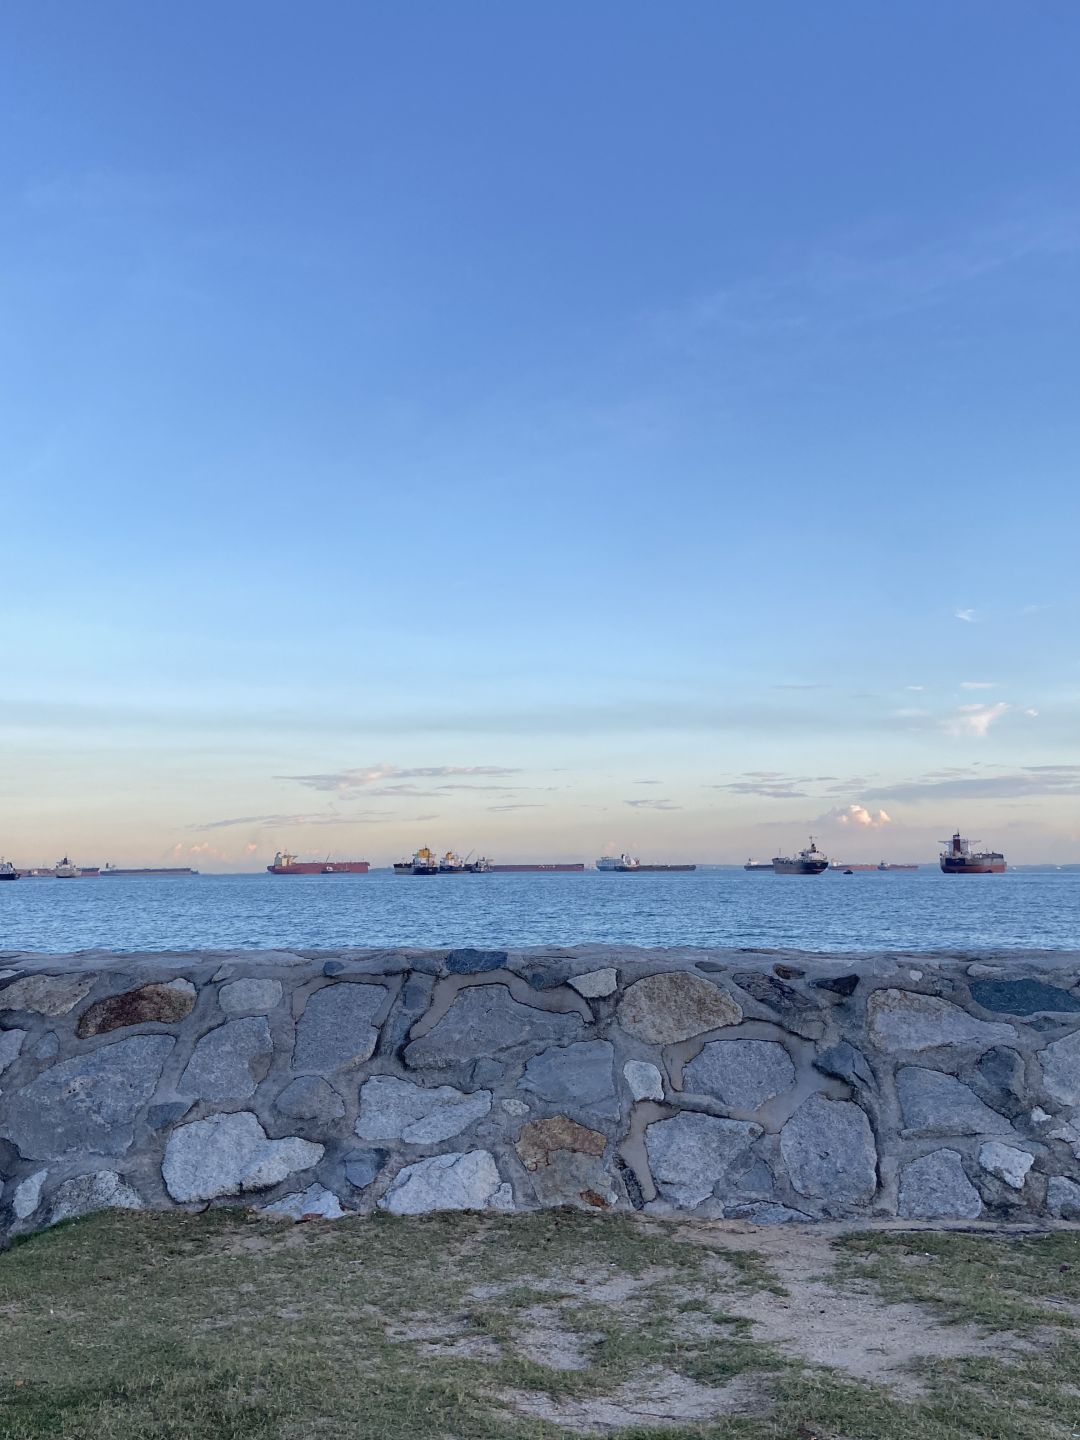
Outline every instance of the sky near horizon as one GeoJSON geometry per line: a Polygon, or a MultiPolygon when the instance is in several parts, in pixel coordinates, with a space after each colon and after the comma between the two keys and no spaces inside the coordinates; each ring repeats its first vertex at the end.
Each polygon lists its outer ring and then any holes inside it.
{"type": "Polygon", "coordinates": [[[646,3],[255,3],[10,0],[0,15],[0,560],[0,851],[20,863],[193,863],[206,870],[257,869],[279,848],[386,862],[425,843],[511,859],[585,859],[623,848],[653,860],[735,861],[818,840],[841,859],[930,860],[953,827],[1022,861],[1080,861],[1080,117],[1075,80],[1080,12],[1073,4],[964,0],[910,7],[874,0],[646,3]]]}

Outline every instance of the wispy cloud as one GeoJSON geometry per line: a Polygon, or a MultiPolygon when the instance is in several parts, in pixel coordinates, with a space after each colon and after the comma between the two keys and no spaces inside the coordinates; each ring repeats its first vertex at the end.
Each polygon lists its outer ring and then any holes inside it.
{"type": "Polygon", "coordinates": [[[1063,796],[1080,795],[1080,765],[1066,764],[1023,767],[1015,771],[1000,773],[981,773],[973,770],[935,772],[919,778],[873,788],[866,793],[876,799],[905,803],[948,800],[1012,799],[1033,796],[1063,796]]]}
{"type": "Polygon", "coordinates": [[[967,623],[977,623],[977,614],[975,610],[971,608],[959,608],[954,611],[954,618],[967,623]]]}
{"type": "Polygon", "coordinates": [[[240,816],[204,822],[190,826],[192,830],[203,831],[245,826],[255,826],[261,828],[331,826],[380,823],[390,818],[387,812],[363,812],[346,816],[323,813],[319,814],[287,813],[240,816]]]}
{"type": "MultiPolygon", "coordinates": [[[[319,790],[346,794],[385,784],[388,780],[401,781],[468,776],[507,776],[520,773],[520,769],[497,766],[439,766],[401,767],[384,762],[369,766],[315,774],[281,776],[276,778],[288,780],[319,790]]],[[[384,793],[391,793],[391,787],[386,787],[384,793]]]]}
{"type": "Polygon", "coordinates": [[[984,690],[995,688],[996,682],[976,681],[965,681],[960,683],[960,689],[969,691],[984,690]]]}
{"type": "Polygon", "coordinates": [[[772,799],[805,798],[809,792],[795,788],[795,782],[762,780],[744,780],[708,787],[723,790],[731,794],[752,795],[772,799]]]}
{"type": "Polygon", "coordinates": [[[943,722],[943,730],[956,737],[986,738],[991,726],[1009,710],[1010,706],[1004,702],[998,702],[992,705],[976,704],[961,706],[955,714],[943,722]]]}
{"type": "Polygon", "coordinates": [[[489,812],[502,813],[514,811],[529,808],[545,808],[541,802],[513,802],[503,804],[493,805],[486,807],[489,812]]]}
{"type": "Polygon", "coordinates": [[[645,798],[641,799],[630,799],[623,801],[627,805],[634,808],[645,808],[665,811],[680,810],[684,807],[666,798],[645,798]]]}

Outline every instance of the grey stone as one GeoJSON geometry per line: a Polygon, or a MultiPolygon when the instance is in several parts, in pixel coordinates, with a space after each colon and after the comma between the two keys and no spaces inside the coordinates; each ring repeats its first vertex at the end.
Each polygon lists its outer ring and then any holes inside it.
{"type": "Polygon", "coordinates": [[[493,1156],[486,1150],[467,1152],[447,1152],[403,1167],[379,1202],[379,1207],[393,1214],[405,1215],[447,1210],[476,1210],[492,1208],[501,1188],[501,1179],[493,1156]]]}
{"type": "Polygon", "coordinates": [[[110,1171],[99,1171],[70,1179],[59,1186],[53,1198],[49,1213],[49,1224],[53,1225],[65,1220],[107,1209],[139,1210],[143,1208],[143,1202],[137,1192],[121,1180],[117,1173],[110,1171]]]}
{"type": "Polygon", "coordinates": [[[1056,1100],[1069,1105],[1080,1105],[1080,1029],[1041,1049],[1037,1054],[1042,1067],[1044,1083],[1047,1093],[1056,1100]]]}
{"type": "Polygon", "coordinates": [[[780,1131],[780,1149],[793,1187],[801,1194],[836,1203],[862,1203],[870,1200],[875,1194],[877,1153],[873,1134],[865,1112],[852,1102],[827,1100],[823,1095],[813,1094],[797,1109],[780,1131]]]}
{"type": "Polygon", "coordinates": [[[889,988],[876,991],[871,995],[867,1009],[870,1034],[875,1044],[883,1050],[915,1052],[952,1045],[977,1046],[984,1049],[996,1044],[1015,1040],[1017,1032],[1012,1025],[979,1020],[952,1003],[938,997],[900,989],[889,988]]]}
{"type": "Polygon", "coordinates": [[[177,1087],[181,1094],[190,1094],[205,1100],[245,1099],[253,1095],[259,1081],[266,1073],[273,1050],[269,1024],[263,1016],[229,1021],[206,1034],[197,1042],[177,1087]]]}
{"type": "Polygon", "coordinates": [[[897,1072],[896,1083],[906,1132],[922,1135],[948,1134],[965,1135],[1008,1133],[1012,1128],[1008,1120],[979,1100],[971,1089],[952,1076],[920,1067],[904,1067],[897,1072]]]}
{"type": "Polygon", "coordinates": [[[387,1150],[375,1148],[353,1150],[346,1154],[343,1161],[346,1180],[357,1189],[364,1189],[372,1183],[384,1165],[389,1155],[387,1150]]]}
{"type": "Polygon", "coordinates": [[[20,1053],[27,1031],[20,1029],[12,1029],[0,1032],[0,1075],[14,1062],[20,1053]]]}
{"type": "Polygon", "coordinates": [[[280,1002],[282,995],[282,985],[278,979],[251,977],[237,980],[223,986],[219,993],[219,1002],[223,1011],[228,1015],[251,1014],[263,1014],[271,1010],[280,1002]]]}
{"type": "Polygon", "coordinates": [[[1006,1047],[995,1047],[980,1057],[975,1067],[978,1079],[990,1095],[1011,1106],[1023,1108],[1026,1102],[1025,1070],[1023,1061],[1018,1053],[1006,1047]]]}
{"type": "Polygon", "coordinates": [[[340,1118],[345,1115],[345,1105],[340,1095],[322,1077],[308,1075],[295,1078],[279,1095],[275,1103],[276,1110],[292,1119],[312,1120],[324,1123],[340,1118]]]}
{"type": "Polygon", "coordinates": [[[623,1071],[627,1084],[635,1101],[651,1099],[661,1101],[664,1095],[663,1080],[660,1070],[654,1065],[648,1062],[632,1060],[624,1064],[623,1071]]]}
{"type": "Polygon", "coordinates": [[[188,979],[179,978],[163,983],[153,982],[125,992],[108,996],[92,1004],[79,1018],[76,1033],[79,1038],[89,1038],[118,1029],[148,1023],[177,1024],[191,1014],[196,1000],[195,986],[188,979]]]}
{"type": "Polygon", "coordinates": [[[709,1031],[739,1023],[743,1017],[742,1007],[726,990],[687,971],[667,971],[643,978],[627,988],[618,1007],[619,1024],[630,1034],[653,1044],[676,1043],[709,1031]]]}
{"type": "Polygon", "coordinates": [[[613,967],[606,967],[572,977],[569,981],[570,986],[585,998],[602,998],[614,993],[617,987],[617,970],[613,967]]]}
{"type": "Polygon", "coordinates": [[[409,1081],[389,1076],[372,1076],[360,1089],[360,1108],[355,1130],[357,1137],[369,1141],[401,1140],[408,1144],[433,1145],[457,1135],[491,1110],[491,1092],[486,1090],[466,1094],[448,1085],[426,1088],[409,1081]]]}
{"type": "Polygon", "coordinates": [[[782,1045],[770,1041],[736,1039],[708,1042],[698,1056],[685,1067],[683,1079],[684,1090],[713,1096],[728,1108],[744,1111],[754,1111],[766,1101],[791,1087],[795,1080],[795,1068],[786,1049],[782,1045]]]}
{"type": "Polygon", "coordinates": [[[0,1135],[12,1141],[25,1158],[53,1159],[78,1150],[97,1155],[120,1155],[132,1145],[134,1117],[154,1092],[166,1058],[176,1042],[171,1035],[132,1036],[59,1063],[42,1072],[31,1084],[5,1098],[6,1115],[0,1123],[0,1135]]]}
{"type": "Polygon", "coordinates": [[[981,1198],[965,1173],[960,1154],[953,1149],[941,1149],[903,1166],[900,1176],[898,1214],[905,1218],[922,1219],[977,1218],[982,1210],[981,1198]]]}
{"type": "Polygon", "coordinates": [[[645,1137],[649,1162],[658,1191],[668,1202],[691,1209],[709,1198],[720,1185],[727,1186],[735,1169],[744,1161],[753,1143],[762,1133],[760,1126],[752,1123],[723,1119],[692,1112],[682,1112],[672,1118],[655,1122],[646,1128],[645,1137]]]}
{"type": "Polygon", "coordinates": [[[613,1066],[614,1054],[613,1046],[608,1041],[583,1041],[563,1047],[550,1047],[528,1061],[518,1088],[536,1095],[547,1103],[588,1113],[592,1115],[614,1117],[618,1112],[613,1066]]]}
{"type": "Polygon", "coordinates": [[[1064,1176],[1051,1176],[1048,1182],[1047,1191],[1047,1208],[1053,1217],[1080,1222],[1080,1184],[1064,1176]]]}
{"type": "Polygon", "coordinates": [[[324,963],[322,972],[325,977],[331,978],[344,972],[347,968],[344,962],[335,960],[328,960],[324,963]]]}
{"type": "Polygon", "coordinates": [[[979,1164],[984,1170],[1002,1180],[1013,1189],[1019,1190],[1023,1188],[1027,1174],[1035,1159],[1031,1153],[993,1140],[982,1145],[979,1151],[979,1164]]]}
{"type": "Polygon", "coordinates": [[[579,1151],[563,1149],[554,1152],[546,1163],[530,1171],[530,1181],[536,1203],[542,1206],[570,1206],[585,1210],[609,1209],[617,1203],[618,1195],[611,1175],[601,1159],[579,1151]]]}
{"type": "Polygon", "coordinates": [[[491,1087],[499,1083],[505,1078],[506,1068],[504,1064],[490,1057],[482,1057],[476,1061],[472,1068],[471,1081],[478,1088],[491,1087]]]}
{"type": "Polygon", "coordinates": [[[180,1119],[192,1109],[194,1102],[189,1100],[166,1102],[150,1106],[147,1112],[147,1122],[151,1129],[157,1130],[166,1128],[180,1119]]]}
{"type": "Polygon", "coordinates": [[[814,1216],[778,1203],[757,1202],[729,1204],[724,1207],[724,1218],[743,1219],[759,1225],[770,1225],[807,1222],[813,1220],[814,1216]]]}
{"type": "Polygon", "coordinates": [[[0,1010],[26,1011],[54,1018],[67,1014],[88,994],[96,981],[96,975],[75,975],[61,976],[31,975],[5,986],[0,993],[0,1010]]]}
{"type": "Polygon", "coordinates": [[[292,1173],[310,1168],[322,1158],[324,1146],[295,1137],[271,1141],[254,1113],[244,1111],[217,1115],[192,1122],[173,1131],[167,1144],[161,1171],[171,1198],[183,1204],[269,1188],[288,1178],[292,1173]]]}
{"type": "Polygon", "coordinates": [[[404,1050],[405,1062],[414,1069],[441,1069],[473,1063],[477,1057],[492,1057],[523,1044],[537,1045],[560,1040],[571,1040],[582,1031],[581,1016],[543,1011],[513,1000],[504,984],[483,984],[465,988],[457,996],[447,1012],[427,1034],[409,1043],[404,1050]]]}
{"type": "Polygon", "coordinates": [[[566,982],[568,974],[568,968],[565,964],[555,965],[548,963],[533,966],[521,972],[522,976],[530,987],[538,991],[545,991],[557,988],[566,982]]]}
{"type": "Polygon", "coordinates": [[[335,1194],[321,1185],[315,1184],[304,1191],[286,1196],[264,1207],[262,1213],[268,1215],[299,1220],[312,1216],[329,1219],[339,1219],[346,1215],[335,1194]]]}
{"type": "Polygon", "coordinates": [[[760,1003],[785,1016],[818,1010],[815,1003],[795,988],[770,975],[755,971],[737,972],[731,977],[738,986],[760,1003]]]}
{"type": "Polygon", "coordinates": [[[765,1198],[773,1196],[775,1189],[775,1178],[767,1163],[759,1156],[753,1158],[746,1168],[737,1174],[737,1187],[740,1193],[746,1196],[765,1198]]]}
{"type": "Polygon", "coordinates": [[[1032,979],[1007,980],[981,979],[971,982],[970,989],[972,999],[985,1010],[1019,1016],[1026,1016],[1038,1013],[1070,1013],[1080,1011],[1080,1000],[1064,989],[1032,979]]]}
{"type": "Polygon", "coordinates": [[[856,974],[849,974],[841,976],[817,978],[810,982],[814,988],[834,993],[845,998],[852,996],[860,981],[860,977],[856,974]]]}
{"type": "Polygon", "coordinates": [[[51,1061],[59,1054],[60,1046],[58,1035],[53,1031],[45,1034],[34,1048],[33,1053],[34,1058],[40,1062],[51,1061]]]}
{"type": "Polygon", "coordinates": [[[293,1068],[296,1072],[329,1072],[348,1067],[368,1059],[374,1050],[379,1034],[372,1021],[388,997],[384,986],[347,982],[339,982],[321,988],[312,994],[298,1023],[293,1068]]]}
{"type": "Polygon", "coordinates": [[[13,1198],[13,1212],[17,1219],[26,1219],[36,1211],[40,1202],[41,1192],[48,1173],[47,1169],[42,1169],[23,1180],[16,1188],[13,1198]]]}
{"type": "Polygon", "coordinates": [[[813,1065],[819,1072],[841,1079],[850,1084],[872,1089],[875,1085],[874,1076],[862,1052],[846,1041],[842,1041],[818,1054],[813,1061],[813,1065]]]}
{"type": "Polygon", "coordinates": [[[448,955],[445,962],[445,969],[452,974],[463,974],[480,973],[505,968],[509,957],[506,951],[464,948],[452,950],[448,955]]]}

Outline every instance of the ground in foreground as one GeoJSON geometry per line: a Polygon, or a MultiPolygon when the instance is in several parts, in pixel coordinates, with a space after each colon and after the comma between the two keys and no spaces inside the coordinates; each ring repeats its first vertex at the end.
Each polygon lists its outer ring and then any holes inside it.
{"type": "Polygon", "coordinates": [[[554,1212],[516,1217],[446,1216],[281,1224],[231,1210],[195,1216],[109,1213],[38,1235],[0,1256],[0,1434],[8,1440],[308,1440],[552,1440],[587,1435],[653,1440],[1072,1440],[1080,1431],[1080,1232],[1022,1235],[873,1231],[837,1235],[820,1228],[771,1229],[554,1212]]]}

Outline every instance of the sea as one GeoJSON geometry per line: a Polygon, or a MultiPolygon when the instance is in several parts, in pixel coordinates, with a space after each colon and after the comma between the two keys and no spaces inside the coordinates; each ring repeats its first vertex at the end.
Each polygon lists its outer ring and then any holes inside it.
{"type": "Polygon", "coordinates": [[[28,878],[0,885],[0,958],[24,951],[62,953],[93,948],[126,951],[471,946],[497,948],[613,942],[641,946],[745,947],[816,952],[911,951],[1080,950],[1080,868],[1014,870],[1002,875],[949,877],[930,866],[913,873],[862,872],[805,877],[746,872],[740,867],[701,867],[690,873],[479,874],[414,877],[377,869],[364,876],[197,875],[188,877],[28,878]]]}

